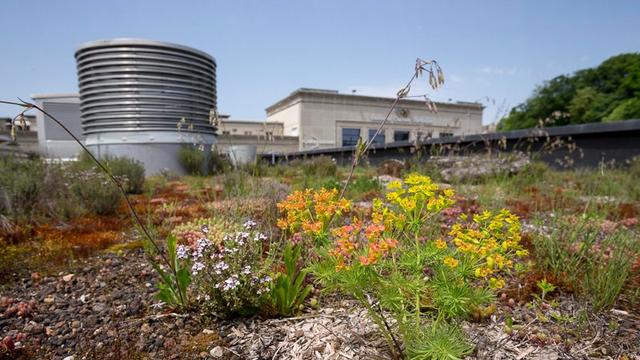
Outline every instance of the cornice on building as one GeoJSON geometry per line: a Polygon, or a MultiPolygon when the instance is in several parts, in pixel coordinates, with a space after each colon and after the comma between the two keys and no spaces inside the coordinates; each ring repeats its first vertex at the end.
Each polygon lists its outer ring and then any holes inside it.
{"type": "MultiPolygon", "coordinates": [[[[346,99],[353,104],[367,104],[375,106],[390,107],[396,99],[394,98],[352,94],[344,94],[334,90],[308,89],[302,88],[294,91],[288,96],[265,109],[268,115],[296,104],[303,100],[313,102],[313,100],[318,100],[322,99],[322,102],[344,103],[346,99]]],[[[484,107],[481,103],[463,102],[450,103],[448,102],[434,102],[440,110],[460,110],[464,109],[469,110],[482,111],[484,107]]],[[[424,100],[401,99],[398,103],[399,107],[424,108],[425,104],[424,100]]]]}

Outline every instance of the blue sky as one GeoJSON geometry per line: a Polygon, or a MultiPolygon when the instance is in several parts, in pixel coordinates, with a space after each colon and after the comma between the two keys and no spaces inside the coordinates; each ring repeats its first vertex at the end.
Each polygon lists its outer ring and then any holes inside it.
{"type": "MultiPolygon", "coordinates": [[[[343,0],[299,1],[44,1],[10,0],[4,2],[0,14],[0,99],[28,98],[33,93],[78,91],[73,54],[78,46],[87,41],[120,37],[146,38],[189,45],[212,54],[218,62],[218,110],[238,119],[264,119],[265,108],[300,87],[324,88],[370,95],[392,96],[411,75],[416,57],[439,60],[448,81],[441,90],[432,94],[434,100],[482,101],[486,106],[484,123],[494,122],[499,109],[514,106],[526,99],[537,85],[557,75],[596,65],[612,55],[640,51],[640,1],[349,1],[343,0]]],[[[15,108],[0,105],[0,117],[15,114],[15,108]]],[[[418,86],[417,92],[426,91],[426,86],[418,86]]]]}

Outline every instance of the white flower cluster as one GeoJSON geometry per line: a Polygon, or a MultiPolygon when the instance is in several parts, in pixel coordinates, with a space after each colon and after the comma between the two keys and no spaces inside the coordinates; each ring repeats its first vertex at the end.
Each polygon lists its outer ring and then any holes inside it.
{"type": "Polygon", "coordinates": [[[218,284],[217,287],[218,287],[223,291],[227,291],[235,289],[240,283],[239,278],[238,280],[238,275],[234,274],[233,274],[223,282],[218,284]]]}
{"type": "MultiPolygon", "coordinates": [[[[208,248],[212,245],[210,241],[206,238],[202,238],[197,241],[194,251],[191,254],[192,259],[193,257],[194,262],[191,268],[192,275],[196,275],[200,272],[205,268],[205,264],[201,261],[207,248],[208,248]]],[[[178,245],[176,249],[176,257],[179,259],[189,259],[189,247],[182,245],[178,245]]]]}
{"type": "MultiPolygon", "coordinates": [[[[226,243],[232,242],[239,246],[244,246],[247,241],[251,238],[251,232],[241,231],[234,234],[228,234],[224,236],[223,241],[226,243]]],[[[266,234],[257,231],[253,237],[253,241],[261,241],[269,239],[266,234]]],[[[227,245],[227,249],[225,251],[229,253],[233,253],[237,251],[236,247],[227,245]]]]}
{"type": "Polygon", "coordinates": [[[214,269],[215,274],[219,275],[223,273],[222,272],[228,269],[229,269],[229,265],[223,261],[221,261],[215,264],[214,269]]]}
{"type": "Polygon", "coordinates": [[[256,227],[257,227],[257,223],[254,221],[250,219],[249,219],[243,225],[246,230],[250,230],[256,227]]]}
{"type": "Polygon", "coordinates": [[[187,259],[188,257],[188,252],[189,250],[187,246],[183,245],[178,245],[176,252],[176,255],[178,259],[187,259]]]}
{"type": "Polygon", "coordinates": [[[255,306],[262,295],[270,291],[272,279],[264,273],[269,270],[261,264],[263,241],[268,240],[267,235],[258,231],[258,224],[252,220],[246,220],[241,231],[224,235],[222,243],[218,244],[209,240],[210,229],[206,225],[202,226],[194,239],[199,239],[189,246],[179,245],[176,250],[177,259],[188,259],[192,261],[191,270],[198,299],[213,302],[208,305],[222,309],[226,307],[237,309],[248,306],[255,306]]]}
{"type": "Polygon", "coordinates": [[[251,267],[248,265],[247,264],[244,268],[243,267],[242,274],[246,275],[250,275],[251,273],[251,267]]]}
{"type": "Polygon", "coordinates": [[[204,238],[202,238],[197,241],[195,249],[191,256],[195,259],[203,258],[204,252],[210,245],[211,247],[211,243],[208,239],[204,238]]]}
{"type": "Polygon", "coordinates": [[[192,275],[196,275],[205,268],[205,267],[204,263],[197,261],[192,265],[191,271],[192,270],[192,275]]]}
{"type": "Polygon", "coordinates": [[[256,278],[252,279],[252,283],[254,279],[255,279],[255,284],[259,284],[262,286],[255,292],[259,295],[260,295],[269,291],[269,283],[273,280],[268,275],[261,278],[260,279],[256,278]]]}

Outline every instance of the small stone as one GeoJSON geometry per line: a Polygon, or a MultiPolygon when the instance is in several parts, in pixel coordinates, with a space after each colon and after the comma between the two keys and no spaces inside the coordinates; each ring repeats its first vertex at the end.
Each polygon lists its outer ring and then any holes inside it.
{"type": "Polygon", "coordinates": [[[75,274],[69,274],[62,277],[62,278],[64,282],[69,282],[73,279],[74,275],[75,274]]]}
{"type": "Polygon", "coordinates": [[[145,323],[141,326],[141,331],[144,333],[149,333],[151,330],[151,326],[150,328],[149,324],[145,323]]]}
{"type": "Polygon", "coordinates": [[[131,316],[137,315],[138,314],[143,310],[141,305],[139,302],[135,302],[133,303],[128,305],[126,310],[128,315],[131,316]]]}
{"type": "Polygon", "coordinates": [[[31,278],[32,282],[36,283],[40,282],[41,278],[41,277],[40,273],[36,272],[32,272],[34,273],[31,273],[31,278]]]}
{"type": "Polygon", "coordinates": [[[69,356],[68,356],[62,359],[65,360],[75,360],[75,355],[71,355],[69,356]]]}
{"type": "Polygon", "coordinates": [[[163,344],[163,348],[166,349],[171,349],[175,347],[176,345],[176,343],[174,339],[168,338],[167,340],[166,338],[163,344]]]}
{"type": "Polygon", "coordinates": [[[203,331],[203,333],[208,335],[216,333],[212,330],[208,329],[203,329],[202,333],[203,331]]]}
{"type": "Polygon", "coordinates": [[[33,321],[31,321],[24,327],[24,331],[28,333],[35,334],[39,334],[44,332],[44,326],[40,324],[33,321]]]}
{"type": "Polygon", "coordinates": [[[48,336],[54,336],[56,335],[56,331],[51,327],[47,327],[49,326],[45,327],[45,334],[48,336]]]}
{"type": "Polygon", "coordinates": [[[52,295],[50,295],[44,298],[44,303],[49,304],[53,303],[55,301],[55,297],[52,295]]]}
{"type": "Polygon", "coordinates": [[[95,312],[102,312],[106,310],[107,308],[106,304],[100,303],[98,303],[93,305],[92,310],[95,312]]]}
{"type": "Polygon", "coordinates": [[[1,344],[2,348],[7,349],[9,353],[13,351],[15,348],[15,344],[13,340],[10,336],[5,336],[0,343],[0,346],[1,344]]]}
{"type": "Polygon", "coordinates": [[[224,354],[224,348],[223,348],[220,346],[216,346],[215,348],[211,349],[209,353],[212,357],[217,358],[221,358],[224,354]]]}

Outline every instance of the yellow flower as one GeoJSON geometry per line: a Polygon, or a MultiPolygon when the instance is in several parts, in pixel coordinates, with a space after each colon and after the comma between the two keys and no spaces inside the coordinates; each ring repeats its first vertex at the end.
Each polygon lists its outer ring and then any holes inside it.
{"type": "Polygon", "coordinates": [[[405,198],[400,201],[400,205],[406,213],[414,210],[416,207],[416,202],[414,199],[410,198],[405,198]]]}
{"type": "Polygon", "coordinates": [[[402,182],[398,180],[393,180],[395,181],[391,181],[387,186],[387,189],[393,191],[402,189],[402,182]]]}
{"type": "Polygon", "coordinates": [[[495,278],[491,277],[489,281],[489,286],[493,289],[500,289],[504,287],[505,286],[505,282],[503,279],[499,278],[495,278]]]}
{"type": "Polygon", "coordinates": [[[492,270],[488,268],[484,267],[480,267],[475,270],[475,276],[479,278],[485,277],[492,273],[492,270]]]}
{"type": "Polygon", "coordinates": [[[492,256],[488,256],[486,259],[486,263],[488,267],[493,267],[495,263],[494,258],[492,256]]]}
{"type": "Polygon", "coordinates": [[[445,257],[443,261],[445,265],[449,266],[450,268],[454,268],[458,266],[459,262],[458,260],[452,257],[448,256],[446,257],[445,257]]]}
{"type": "Polygon", "coordinates": [[[441,249],[445,249],[447,246],[446,242],[441,239],[439,239],[435,241],[436,248],[441,249]]]}

